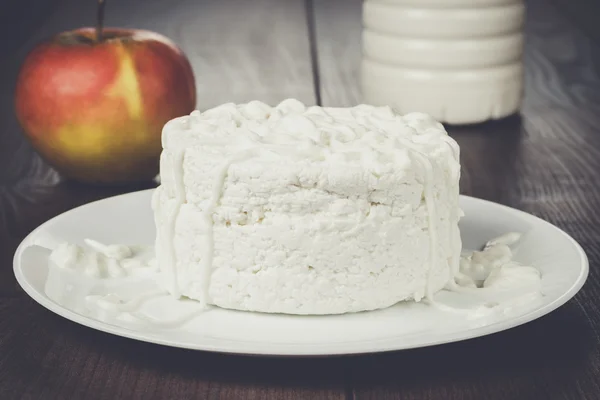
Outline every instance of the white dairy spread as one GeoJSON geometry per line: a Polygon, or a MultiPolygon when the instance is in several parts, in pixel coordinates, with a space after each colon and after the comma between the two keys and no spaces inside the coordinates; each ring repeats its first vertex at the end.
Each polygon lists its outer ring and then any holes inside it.
{"type": "Polygon", "coordinates": [[[458,229],[459,148],[440,124],[425,114],[398,115],[387,107],[358,106],[351,108],[307,107],[295,100],[286,100],[273,108],[257,101],[241,105],[227,104],[208,111],[176,119],[168,123],[163,130],[163,153],[161,159],[161,186],[156,190],[153,201],[157,229],[156,248],[157,261],[169,291],[176,297],[185,296],[225,308],[254,311],[299,314],[332,314],[384,308],[403,300],[420,300],[443,288],[457,270],[461,245],[458,229]]]}
{"type": "MultiPolygon", "coordinates": [[[[160,322],[165,326],[179,326],[208,305],[240,310],[295,314],[335,314],[385,308],[404,300],[427,299],[430,304],[456,311],[433,300],[434,294],[444,288],[460,292],[490,293],[491,299],[484,308],[496,308],[510,300],[512,290],[519,288],[518,295],[539,294],[541,283],[539,270],[514,262],[511,247],[521,236],[514,232],[489,241],[482,250],[461,254],[461,241],[457,223],[462,214],[458,206],[459,149],[440,124],[424,114],[397,115],[387,107],[358,106],[353,108],[306,107],[295,100],[287,100],[273,108],[257,101],[242,105],[227,104],[208,111],[172,120],[163,128],[163,153],[161,157],[161,185],[154,193],[152,202],[157,230],[155,246],[156,260],[149,259],[147,248],[107,245],[86,238],[86,246],[64,243],[52,250],[46,292],[59,303],[63,292],[77,291],[96,309],[109,314],[127,314],[137,319],[159,324],[136,311],[144,302],[167,293],[176,299],[182,296],[199,301],[199,308],[186,317],[160,322]],[[149,275],[161,287],[126,300],[112,292],[112,283],[149,275]]],[[[480,316],[481,309],[461,311],[480,316]]]]}
{"type": "Polygon", "coordinates": [[[460,275],[457,280],[461,286],[483,288],[496,291],[516,291],[523,289],[532,292],[539,292],[541,284],[541,274],[535,267],[522,265],[514,260],[510,246],[518,242],[520,234],[512,232],[489,241],[482,250],[464,253],[460,261],[460,275]]]}
{"type": "Polygon", "coordinates": [[[90,277],[102,279],[124,277],[135,273],[140,268],[148,269],[155,268],[155,261],[144,255],[146,248],[139,246],[111,245],[105,245],[97,241],[90,239],[85,239],[86,247],[71,243],[60,243],[52,252],[49,259],[50,263],[69,270],[75,272],[81,273],[90,277]]]}
{"type": "MultiPolygon", "coordinates": [[[[203,312],[205,308],[201,306],[178,317],[157,319],[139,311],[144,303],[168,295],[165,289],[132,290],[133,294],[123,297],[112,292],[111,282],[116,287],[131,278],[150,276],[159,284],[160,278],[155,272],[154,260],[149,258],[147,250],[140,246],[129,247],[121,245],[106,246],[96,241],[85,239],[87,247],[64,243],[55,248],[50,255],[49,272],[46,284],[46,293],[54,300],[61,304],[70,301],[75,303],[66,305],[85,315],[93,315],[103,320],[112,320],[122,317],[158,327],[171,329],[182,326],[203,312]],[[105,258],[107,253],[112,254],[114,259],[126,265],[119,274],[112,274],[98,266],[106,265],[105,258]],[[80,292],[78,296],[71,293],[74,287],[80,292]],[[109,284],[98,288],[97,282],[109,284]]],[[[540,272],[535,267],[518,264],[513,258],[512,251],[504,247],[513,245],[518,241],[520,234],[510,233],[499,238],[488,241],[482,251],[464,252],[460,259],[460,270],[454,286],[449,290],[478,294],[483,301],[481,305],[467,308],[457,308],[430,299],[431,304],[441,310],[463,315],[469,319],[485,317],[496,312],[507,313],[513,308],[531,303],[542,296],[540,272]]]]}

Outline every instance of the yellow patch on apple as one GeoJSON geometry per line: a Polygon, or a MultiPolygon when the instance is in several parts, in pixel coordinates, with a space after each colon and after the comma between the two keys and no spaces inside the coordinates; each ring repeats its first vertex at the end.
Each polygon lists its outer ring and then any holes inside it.
{"type": "Polygon", "coordinates": [[[119,54],[120,62],[119,75],[109,91],[109,96],[119,97],[124,99],[130,117],[134,119],[138,119],[142,117],[142,109],[141,94],[135,68],[134,62],[131,57],[122,46],[117,46],[119,54]]]}

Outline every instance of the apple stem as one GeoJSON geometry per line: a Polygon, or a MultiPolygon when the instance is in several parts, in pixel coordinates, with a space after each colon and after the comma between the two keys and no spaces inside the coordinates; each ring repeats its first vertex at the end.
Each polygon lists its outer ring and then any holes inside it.
{"type": "Polygon", "coordinates": [[[96,36],[97,43],[98,42],[102,42],[103,38],[103,28],[104,18],[105,0],[98,0],[97,15],[96,36]]]}

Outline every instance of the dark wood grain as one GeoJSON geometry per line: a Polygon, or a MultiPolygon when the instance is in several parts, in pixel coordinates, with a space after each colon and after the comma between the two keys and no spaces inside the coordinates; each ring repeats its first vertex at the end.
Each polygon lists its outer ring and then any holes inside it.
{"type": "Polygon", "coordinates": [[[594,0],[551,0],[556,7],[569,19],[597,43],[600,43],[600,30],[597,26],[597,16],[600,15],[600,3],[594,0]]]}
{"type": "MultiPolygon", "coordinates": [[[[0,73],[0,329],[0,399],[132,399],[238,399],[600,399],[600,211],[600,49],[579,28],[578,18],[562,11],[562,0],[528,0],[525,101],[521,115],[477,126],[447,128],[461,145],[463,172],[461,192],[520,208],[558,225],[581,243],[591,260],[590,278],[581,293],[559,310],[535,322],[491,336],[443,346],[370,356],[311,359],[273,359],[230,356],[167,348],[120,338],[88,329],[54,315],[28,298],[18,287],[12,274],[12,255],[19,241],[40,223],[68,209],[102,197],[152,186],[152,182],[135,187],[95,188],[65,182],[38,158],[21,136],[12,112],[12,94],[15,74],[26,52],[40,39],[57,31],[93,23],[94,1],[68,0],[44,3],[49,17],[42,20],[38,13],[26,20],[11,44],[4,47],[0,73]]],[[[110,3],[107,12],[108,24],[152,29],[173,38],[189,55],[197,77],[200,109],[228,101],[245,101],[256,98],[272,103],[294,96],[308,103],[316,102],[315,81],[324,105],[346,106],[361,103],[358,69],[360,57],[360,0],[152,1],[130,0],[110,3]],[[317,58],[311,61],[308,27],[314,25],[313,48],[317,58]]],[[[600,34],[600,28],[587,24],[584,29],[600,34]]]]}
{"type": "Polygon", "coordinates": [[[0,316],[4,324],[11,326],[10,332],[4,332],[0,356],[0,365],[7,367],[0,369],[0,398],[84,399],[264,399],[293,398],[335,400],[344,398],[344,393],[339,388],[344,384],[344,359],[333,359],[322,362],[308,359],[293,362],[283,359],[265,359],[230,356],[169,348],[128,340],[91,330],[64,320],[46,311],[27,298],[4,300],[0,305],[0,316]],[[22,309],[22,313],[14,313],[14,309],[22,309]]]}
{"type": "Polygon", "coordinates": [[[361,100],[359,74],[361,55],[361,20],[362,0],[313,0],[313,17],[315,21],[316,45],[319,73],[319,88],[322,105],[346,107],[360,104],[361,100]]]}

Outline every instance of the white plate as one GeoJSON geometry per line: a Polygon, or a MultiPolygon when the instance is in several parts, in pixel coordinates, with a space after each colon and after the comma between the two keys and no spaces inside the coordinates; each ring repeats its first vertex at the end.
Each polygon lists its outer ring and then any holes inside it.
{"type": "MultiPolygon", "coordinates": [[[[514,306],[501,312],[475,317],[440,310],[423,303],[403,303],[384,310],[335,316],[293,316],[238,312],[215,308],[200,314],[187,324],[169,328],[147,323],[125,323],[82,312],[82,302],[65,301],[58,304],[46,296],[44,286],[48,271],[47,264],[48,250],[38,245],[50,240],[83,243],[83,238],[91,238],[106,243],[153,244],[154,226],[150,205],[151,189],[114,197],[88,204],[62,214],[40,226],[24,239],[14,256],[14,272],[19,283],[34,300],[55,313],[85,326],[129,338],[177,347],[229,353],[264,355],[322,355],[366,353],[406,349],[458,341],[498,332],[534,320],[556,309],[576,294],[586,280],[588,273],[588,261],[581,247],[564,232],[544,221],[526,213],[483,200],[462,196],[461,205],[466,215],[461,222],[461,233],[465,248],[478,249],[489,239],[514,230],[524,234],[515,255],[515,260],[539,268],[542,274],[542,298],[514,306]]],[[[165,296],[149,302],[143,311],[151,317],[168,309],[169,316],[183,315],[198,305],[193,301],[175,301],[165,296]]],[[[435,298],[441,302],[467,308],[480,300],[461,294],[442,291],[435,298]]]]}

